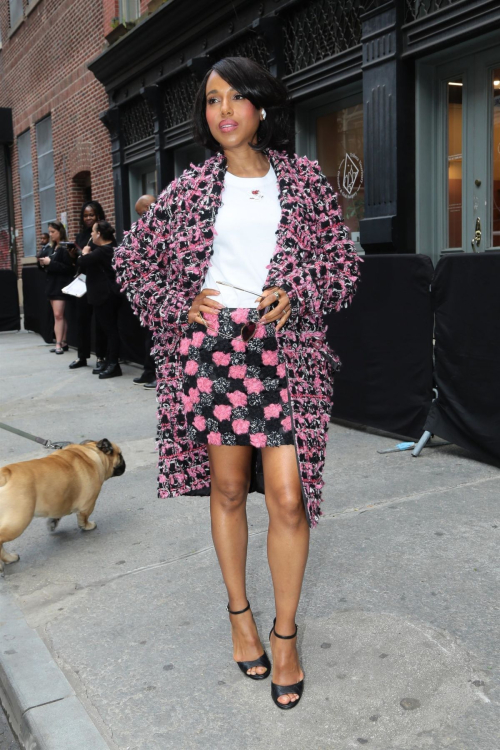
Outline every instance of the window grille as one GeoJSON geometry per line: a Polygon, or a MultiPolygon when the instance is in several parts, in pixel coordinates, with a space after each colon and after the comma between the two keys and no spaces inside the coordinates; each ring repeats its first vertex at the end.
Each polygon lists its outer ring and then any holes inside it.
{"type": "Polygon", "coordinates": [[[38,161],[38,177],[40,209],[40,215],[42,231],[47,231],[49,221],[56,221],[55,180],[52,135],[51,117],[50,116],[37,123],[36,128],[37,155],[38,161]]]}
{"type": "Polygon", "coordinates": [[[119,5],[119,16],[121,23],[128,23],[133,22],[139,18],[140,14],[140,0],[120,0],[119,5]]]}
{"type": "Polygon", "coordinates": [[[191,119],[194,100],[199,87],[200,83],[194,74],[189,71],[186,71],[166,81],[163,91],[163,109],[165,128],[169,129],[181,124],[191,119]]]}
{"type": "Polygon", "coordinates": [[[9,0],[10,22],[10,29],[16,26],[18,22],[22,19],[23,15],[23,0],[9,0]]]}
{"type": "Polygon", "coordinates": [[[361,15],[383,4],[384,0],[332,0],[304,0],[282,14],[284,41],[285,73],[287,75],[297,72],[327,58],[345,51],[361,43],[361,15]]]}
{"type": "Polygon", "coordinates": [[[127,146],[142,140],[154,134],[154,122],[153,113],[147,101],[143,98],[139,97],[124,105],[120,109],[120,122],[124,145],[127,146]]]}
{"type": "Polygon", "coordinates": [[[446,7],[453,5],[453,4],[459,0],[406,0],[406,7],[405,22],[408,23],[433,13],[446,7]]]}
{"type": "Polygon", "coordinates": [[[24,256],[35,256],[36,250],[35,213],[33,187],[33,178],[31,152],[31,144],[30,129],[18,137],[17,141],[18,155],[18,164],[20,180],[20,188],[22,220],[24,256]]]}
{"type": "Polygon", "coordinates": [[[250,32],[214,51],[214,56],[219,60],[226,57],[246,57],[251,58],[265,67],[268,67],[269,51],[263,37],[254,32],[250,32]]]}

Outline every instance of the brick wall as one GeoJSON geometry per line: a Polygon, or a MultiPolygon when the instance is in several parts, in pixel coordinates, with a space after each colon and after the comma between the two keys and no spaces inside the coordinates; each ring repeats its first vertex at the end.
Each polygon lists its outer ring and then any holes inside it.
{"type": "MultiPolygon", "coordinates": [[[[2,38],[0,96],[3,106],[13,109],[14,138],[30,128],[37,229],[37,239],[40,231],[40,223],[35,123],[50,114],[52,118],[57,218],[65,211],[68,215],[69,236],[73,238],[77,231],[81,205],[90,183],[92,198],[101,202],[108,218],[114,220],[114,200],[109,133],[99,120],[98,114],[108,108],[108,98],[103,87],[87,69],[86,64],[105,49],[104,16],[110,3],[106,0],[39,0],[12,36],[8,37],[8,2],[0,2],[0,25],[2,38]]],[[[22,226],[17,148],[14,142],[12,153],[12,164],[15,224],[19,234],[17,247],[20,260],[23,255],[22,226]]]]}
{"type": "Polygon", "coordinates": [[[112,20],[118,18],[119,14],[119,0],[103,0],[103,36],[107,35],[111,31],[112,27],[112,20]]]}

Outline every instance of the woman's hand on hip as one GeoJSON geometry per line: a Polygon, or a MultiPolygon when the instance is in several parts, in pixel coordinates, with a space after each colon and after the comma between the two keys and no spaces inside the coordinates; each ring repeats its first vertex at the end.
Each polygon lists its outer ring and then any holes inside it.
{"type": "Polygon", "coordinates": [[[188,314],[188,323],[200,323],[207,326],[207,323],[203,316],[203,313],[217,314],[224,306],[216,300],[210,299],[209,295],[211,296],[220,294],[220,291],[212,289],[204,289],[194,299],[188,314]]]}
{"type": "Polygon", "coordinates": [[[39,258],[39,263],[44,266],[48,266],[50,264],[51,260],[49,257],[43,257],[39,258]]]}
{"type": "Polygon", "coordinates": [[[280,329],[284,326],[291,314],[291,310],[290,301],[286,292],[278,287],[274,287],[264,290],[260,303],[257,309],[261,310],[278,302],[278,304],[271,310],[269,310],[261,320],[265,323],[277,321],[276,330],[280,329]]]}

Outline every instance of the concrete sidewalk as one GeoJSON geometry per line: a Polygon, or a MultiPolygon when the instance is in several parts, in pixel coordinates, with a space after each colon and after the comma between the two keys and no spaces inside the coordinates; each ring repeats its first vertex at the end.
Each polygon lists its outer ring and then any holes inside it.
{"type": "MultiPolygon", "coordinates": [[[[232,660],[225,594],[210,536],[207,498],[156,499],[155,395],[131,383],[137,369],[124,366],[124,377],[101,382],[87,370],[68,371],[72,352],[57,358],[35,334],[0,335],[1,376],[0,420],[51,439],[74,440],[108,438],[121,445],[128,465],[125,475],[106,482],[92,517],[98,529],[81,534],[73,516],[62,520],[55,534],[48,533],[44,519],[35,519],[21,538],[6,546],[22,555],[19,562],[8,566],[0,586],[0,618],[9,599],[27,622],[25,645],[20,635],[15,650],[27,649],[35,636],[52,658],[43,669],[59,668],[68,685],[71,707],[52,723],[49,748],[63,747],[56,733],[68,730],[58,720],[72,722],[71,711],[80,710],[109,748],[123,750],[224,750],[235,747],[259,750],[346,750],[363,746],[377,750],[417,750],[431,748],[458,750],[496,750],[500,747],[499,584],[498,554],[500,470],[475,460],[455,446],[428,449],[416,460],[409,453],[380,455],[376,452],[398,441],[331,424],[325,482],[324,520],[311,536],[311,552],[297,621],[306,688],[299,708],[281,713],[271,702],[269,680],[258,684],[245,679],[232,660]]],[[[249,598],[265,646],[274,614],[271,582],[266,560],[266,513],[262,496],[249,497],[249,598]]],[[[47,454],[33,443],[0,431],[1,464],[47,454]]],[[[0,673],[13,656],[5,619],[0,630],[0,673]]],[[[40,713],[55,706],[41,698],[40,713]]]]}

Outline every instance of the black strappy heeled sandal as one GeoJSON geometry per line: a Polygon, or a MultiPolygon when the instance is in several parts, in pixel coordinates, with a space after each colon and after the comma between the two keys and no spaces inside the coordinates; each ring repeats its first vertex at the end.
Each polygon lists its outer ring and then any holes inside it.
{"type": "MultiPolygon", "coordinates": [[[[265,651],[258,659],[251,661],[246,661],[236,662],[241,671],[249,678],[255,680],[261,680],[265,679],[270,675],[271,669],[271,664],[265,651]],[[267,671],[261,674],[248,674],[247,670],[251,669],[253,667],[265,667],[267,671]]],[[[228,603],[227,608],[228,613],[232,615],[237,615],[245,613],[250,609],[250,604],[248,603],[245,609],[238,611],[231,611],[228,603]]]]}
{"type": "MultiPolygon", "coordinates": [[[[304,687],[304,679],[295,684],[287,686],[282,686],[271,682],[271,696],[277,707],[283,710],[288,710],[293,708],[299,703],[303,693],[304,687]],[[296,694],[299,696],[297,700],[284,704],[279,702],[277,698],[289,694],[296,694]]],[[[275,630],[276,617],[274,619],[273,626],[270,631],[269,638],[273,632],[276,637],[281,639],[288,640],[296,638],[299,626],[295,625],[295,634],[288,636],[283,636],[278,634],[275,630]]]]}

